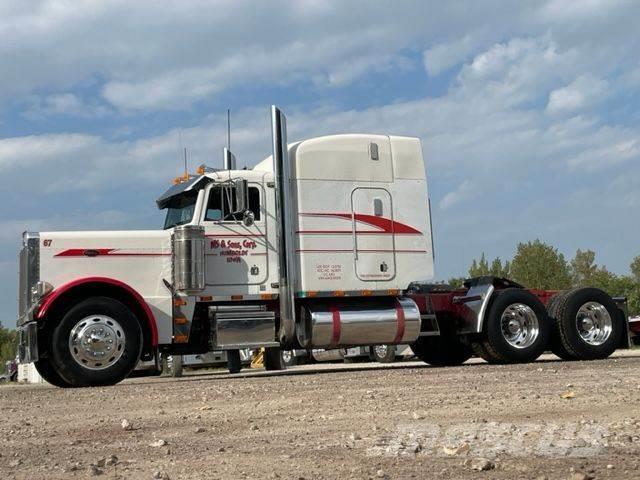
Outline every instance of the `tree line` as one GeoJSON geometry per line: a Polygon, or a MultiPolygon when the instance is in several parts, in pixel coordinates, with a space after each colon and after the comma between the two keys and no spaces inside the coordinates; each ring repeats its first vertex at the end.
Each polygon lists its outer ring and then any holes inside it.
{"type": "Polygon", "coordinates": [[[4,373],[5,369],[5,362],[14,359],[16,355],[17,343],[17,331],[3,327],[0,322],[0,373],[4,373]]]}
{"type": "MultiPolygon", "coordinates": [[[[603,265],[595,264],[595,251],[578,249],[573,259],[569,260],[555,248],[539,240],[518,244],[515,255],[512,260],[503,261],[499,257],[489,261],[483,252],[479,259],[474,259],[468,271],[470,277],[490,275],[508,278],[529,288],[551,290],[562,290],[584,286],[590,286],[602,289],[611,295],[627,297],[630,315],[640,315],[640,255],[635,257],[630,265],[631,275],[617,275],[611,272],[603,265]]],[[[448,283],[455,287],[462,286],[465,277],[450,278],[448,283]]]]}

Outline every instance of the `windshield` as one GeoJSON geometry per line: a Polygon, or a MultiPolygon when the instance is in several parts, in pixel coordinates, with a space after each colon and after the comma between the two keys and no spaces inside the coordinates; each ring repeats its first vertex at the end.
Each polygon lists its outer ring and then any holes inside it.
{"type": "Polygon", "coordinates": [[[168,229],[177,226],[187,224],[192,220],[195,208],[197,197],[197,192],[189,191],[174,197],[169,201],[167,208],[167,213],[164,226],[164,229],[168,229]]]}

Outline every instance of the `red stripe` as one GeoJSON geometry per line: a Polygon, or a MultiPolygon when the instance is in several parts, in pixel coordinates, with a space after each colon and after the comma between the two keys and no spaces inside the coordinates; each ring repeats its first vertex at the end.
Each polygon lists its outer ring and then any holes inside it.
{"type": "Polygon", "coordinates": [[[266,235],[262,234],[243,234],[237,233],[239,234],[208,234],[204,236],[206,237],[263,237],[266,235]]]}
{"type": "MultiPolygon", "coordinates": [[[[367,250],[359,249],[356,251],[359,253],[427,253],[427,250],[385,250],[371,249],[367,250]]],[[[297,249],[296,252],[299,253],[349,253],[353,252],[353,249],[339,249],[335,250],[315,249],[297,249]]]]}
{"type": "Polygon", "coordinates": [[[397,324],[397,331],[393,343],[400,343],[404,335],[405,331],[405,318],[404,311],[401,305],[398,303],[396,304],[397,324]]]}
{"type": "MultiPolygon", "coordinates": [[[[305,231],[296,231],[296,234],[301,235],[352,235],[354,231],[350,230],[307,230],[305,231]]],[[[358,235],[390,235],[394,234],[411,235],[421,235],[421,232],[402,232],[372,231],[356,231],[355,233],[358,235]]]]}
{"type": "Polygon", "coordinates": [[[341,330],[340,313],[336,306],[330,306],[330,311],[332,314],[332,319],[333,325],[332,334],[331,345],[338,345],[340,340],[341,330]]]}
{"type": "Polygon", "coordinates": [[[171,256],[170,252],[147,253],[143,252],[137,253],[118,252],[117,249],[108,249],[100,248],[102,249],[85,248],[83,249],[67,249],[55,255],[54,257],[81,257],[94,258],[98,256],[119,257],[151,256],[171,256]],[[96,252],[98,255],[86,255],[85,252],[96,252]]]}
{"type": "Polygon", "coordinates": [[[408,225],[394,221],[388,218],[371,215],[355,213],[299,213],[300,216],[333,217],[351,220],[377,227],[382,232],[400,234],[421,234],[422,232],[408,225]]]}

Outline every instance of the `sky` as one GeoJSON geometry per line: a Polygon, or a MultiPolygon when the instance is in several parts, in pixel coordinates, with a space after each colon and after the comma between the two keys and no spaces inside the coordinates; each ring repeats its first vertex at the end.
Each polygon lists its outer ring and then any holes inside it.
{"type": "Polygon", "coordinates": [[[421,137],[432,203],[437,279],[465,275],[472,259],[484,252],[490,257],[511,258],[518,242],[540,238],[571,258],[579,248],[596,250],[597,262],[620,274],[626,273],[633,257],[640,254],[640,29],[640,2],[629,0],[468,1],[274,0],[182,0],[174,2],[73,0],[36,0],[28,2],[0,1],[0,176],[0,322],[13,326],[17,308],[17,257],[22,231],[161,228],[163,216],[154,201],[181,171],[180,150],[187,147],[189,165],[220,166],[226,138],[226,108],[232,111],[232,147],[240,166],[253,166],[271,153],[269,105],[278,104],[287,115],[290,141],[334,133],[376,133],[421,137]]]}

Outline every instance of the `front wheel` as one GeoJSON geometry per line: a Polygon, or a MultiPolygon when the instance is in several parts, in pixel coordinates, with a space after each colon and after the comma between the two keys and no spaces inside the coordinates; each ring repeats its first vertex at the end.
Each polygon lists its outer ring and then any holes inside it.
{"type": "Polygon", "coordinates": [[[52,385],[62,388],[67,388],[73,386],[60,376],[54,368],[49,358],[41,358],[34,362],[35,367],[40,376],[47,382],[52,385]]]}
{"type": "Polygon", "coordinates": [[[548,346],[551,330],[551,324],[544,306],[536,296],[525,290],[510,288],[498,292],[492,300],[483,328],[483,337],[476,351],[481,353],[484,359],[492,363],[521,363],[533,361],[539,357],[548,346]]]}
{"type": "Polygon", "coordinates": [[[51,349],[53,366],[60,376],[74,387],[114,385],[128,376],[135,367],[140,357],[142,336],[140,326],[136,317],[127,306],[117,300],[106,297],[93,297],[79,303],[70,309],[53,329],[51,349]]]}

